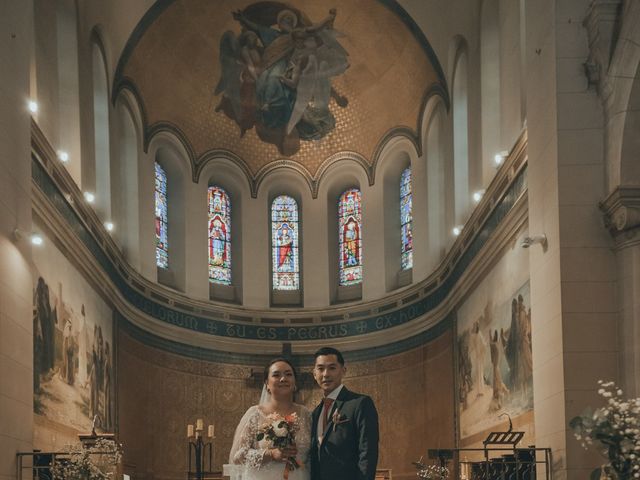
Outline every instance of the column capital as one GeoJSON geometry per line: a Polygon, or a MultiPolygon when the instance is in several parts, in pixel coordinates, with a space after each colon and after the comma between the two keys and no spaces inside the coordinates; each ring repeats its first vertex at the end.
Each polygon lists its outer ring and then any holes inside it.
{"type": "Polygon", "coordinates": [[[619,248],[632,244],[640,243],[640,185],[626,186],[621,185],[616,188],[607,198],[600,203],[600,208],[604,215],[604,224],[614,238],[617,246],[619,248]]]}

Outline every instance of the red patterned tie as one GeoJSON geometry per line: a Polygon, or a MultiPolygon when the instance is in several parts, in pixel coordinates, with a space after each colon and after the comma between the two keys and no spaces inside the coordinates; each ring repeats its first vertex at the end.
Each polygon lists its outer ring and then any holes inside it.
{"type": "Polygon", "coordinates": [[[324,404],[323,413],[323,421],[322,428],[323,426],[323,431],[327,429],[326,428],[328,423],[328,414],[334,401],[335,400],[330,398],[326,398],[322,400],[324,404]]]}

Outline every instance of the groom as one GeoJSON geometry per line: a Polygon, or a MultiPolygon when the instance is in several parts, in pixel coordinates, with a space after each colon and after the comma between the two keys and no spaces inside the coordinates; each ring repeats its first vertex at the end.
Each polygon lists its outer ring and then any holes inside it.
{"type": "Polygon", "coordinates": [[[378,416],[372,399],[368,396],[349,391],[341,382],[346,370],[342,354],[336,349],[329,347],[323,347],[315,353],[314,377],[324,394],[323,402],[312,412],[312,438],[310,457],[312,480],[374,480],[378,458],[378,416]]]}

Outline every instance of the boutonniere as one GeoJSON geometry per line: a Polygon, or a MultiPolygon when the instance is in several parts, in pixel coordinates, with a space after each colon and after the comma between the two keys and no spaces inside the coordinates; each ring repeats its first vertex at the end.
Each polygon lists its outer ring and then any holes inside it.
{"type": "Polygon", "coordinates": [[[350,420],[345,416],[340,414],[339,410],[337,409],[333,412],[332,416],[333,428],[334,432],[335,432],[337,425],[348,422],[350,420]]]}

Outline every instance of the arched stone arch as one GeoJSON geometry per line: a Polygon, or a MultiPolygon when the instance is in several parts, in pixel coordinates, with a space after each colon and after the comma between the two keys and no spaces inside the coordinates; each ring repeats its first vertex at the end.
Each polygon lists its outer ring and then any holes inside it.
{"type": "Polygon", "coordinates": [[[619,185],[630,184],[640,184],[640,173],[638,169],[638,152],[640,152],[637,133],[640,128],[640,61],[640,4],[636,2],[628,2],[624,12],[624,20],[602,89],[605,103],[605,111],[607,119],[606,150],[608,191],[612,193],[619,185]]]}

